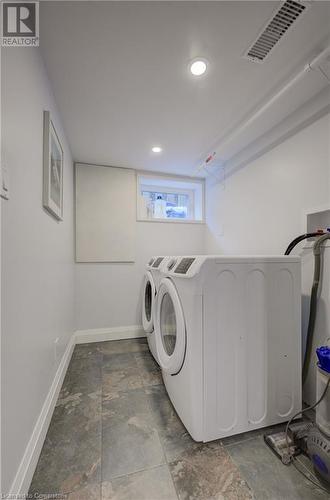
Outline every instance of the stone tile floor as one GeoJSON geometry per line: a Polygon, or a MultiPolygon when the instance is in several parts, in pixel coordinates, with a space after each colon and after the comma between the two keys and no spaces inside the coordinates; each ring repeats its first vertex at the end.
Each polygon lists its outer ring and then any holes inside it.
{"type": "Polygon", "coordinates": [[[167,396],[158,367],[149,353],[145,339],[132,340],[76,345],[60,394],[30,489],[30,494],[58,495],[69,500],[240,500],[254,498],[258,500],[307,499],[324,499],[330,497],[303,478],[294,468],[284,466],[263,443],[262,431],[257,431],[206,444],[197,443],[192,440],[177,416],[167,396]]]}

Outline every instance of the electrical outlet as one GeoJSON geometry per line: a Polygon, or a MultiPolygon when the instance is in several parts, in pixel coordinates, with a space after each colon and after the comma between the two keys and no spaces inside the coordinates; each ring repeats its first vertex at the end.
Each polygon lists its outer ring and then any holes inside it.
{"type": "Polygon", "coordinates": [[[7,169],[5,166],[1,166],[0,169],[0,195],[3,199],[8,200],[9,200],[9,174],[7,169]]]}
{"type": "Polygon", "coordinates": [[[58,359],[59,349],[59,337],[57,337],[54,341],[54,359],[55,363],[56,363],[58,359]]]}

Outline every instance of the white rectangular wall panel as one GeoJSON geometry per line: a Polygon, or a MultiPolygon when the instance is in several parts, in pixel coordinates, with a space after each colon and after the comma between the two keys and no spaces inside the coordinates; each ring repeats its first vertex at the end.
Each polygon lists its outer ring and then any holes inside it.
{"type": "Polygon", "coordinates": [[[112,167],[81,164],[76,164],[76,262],[135,262],[135,233],[136,211],[136,180],[134,170],[112,167]]]}

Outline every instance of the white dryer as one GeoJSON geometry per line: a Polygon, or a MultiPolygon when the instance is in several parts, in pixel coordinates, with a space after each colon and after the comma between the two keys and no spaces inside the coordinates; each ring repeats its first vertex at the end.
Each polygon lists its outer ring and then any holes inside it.
{"type": "Polygon", "coordinates": [[[287,421],[293,415],[301,409],[301,277],[300,257],[192,256],[181,258],[173,268],[164,273],[157,295],[155,314],[155,334],[157,354],[168,394],[180,418],[194,440],[204,442],[287,421]]]}
{"type": "Polygon", "coordinates": [[[165,267],[170,257],[168,256],[158,256],[151,258],[147,265],[143,283],[142,308],[142,321],[143,327],[147,335],[147,337],[149,348],[155,360],[159,363],[158,360],[155,342],[154,327],[154,311],[156,295],[158,290],[161,279],[161,272],[164,265],[165,267]]]}

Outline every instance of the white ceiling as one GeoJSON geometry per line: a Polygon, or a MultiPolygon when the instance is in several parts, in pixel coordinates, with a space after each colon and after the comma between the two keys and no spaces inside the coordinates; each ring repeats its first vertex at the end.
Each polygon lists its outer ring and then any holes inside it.
{"type": "Polygon", "coordinates": [[[242,55],[264,26],[279,3],[271,1],[191,2],[75,2],[40,2],[40,44],[74,158],[78,161],[192,175],[201,159],[209,152],[213,144],[293,74],[306,62],[324,48],[329,33],[330,19],[330,2],[313,2],[311,7],[262,65],[247,61],[242,55]],[[209,71],[202,79],[192,78],[188,71],[188,61],[201,55],[209,61],[209,71]],[[150,150],[152,145],[162,145],[163,153],[155,156],[150,150]]]}

